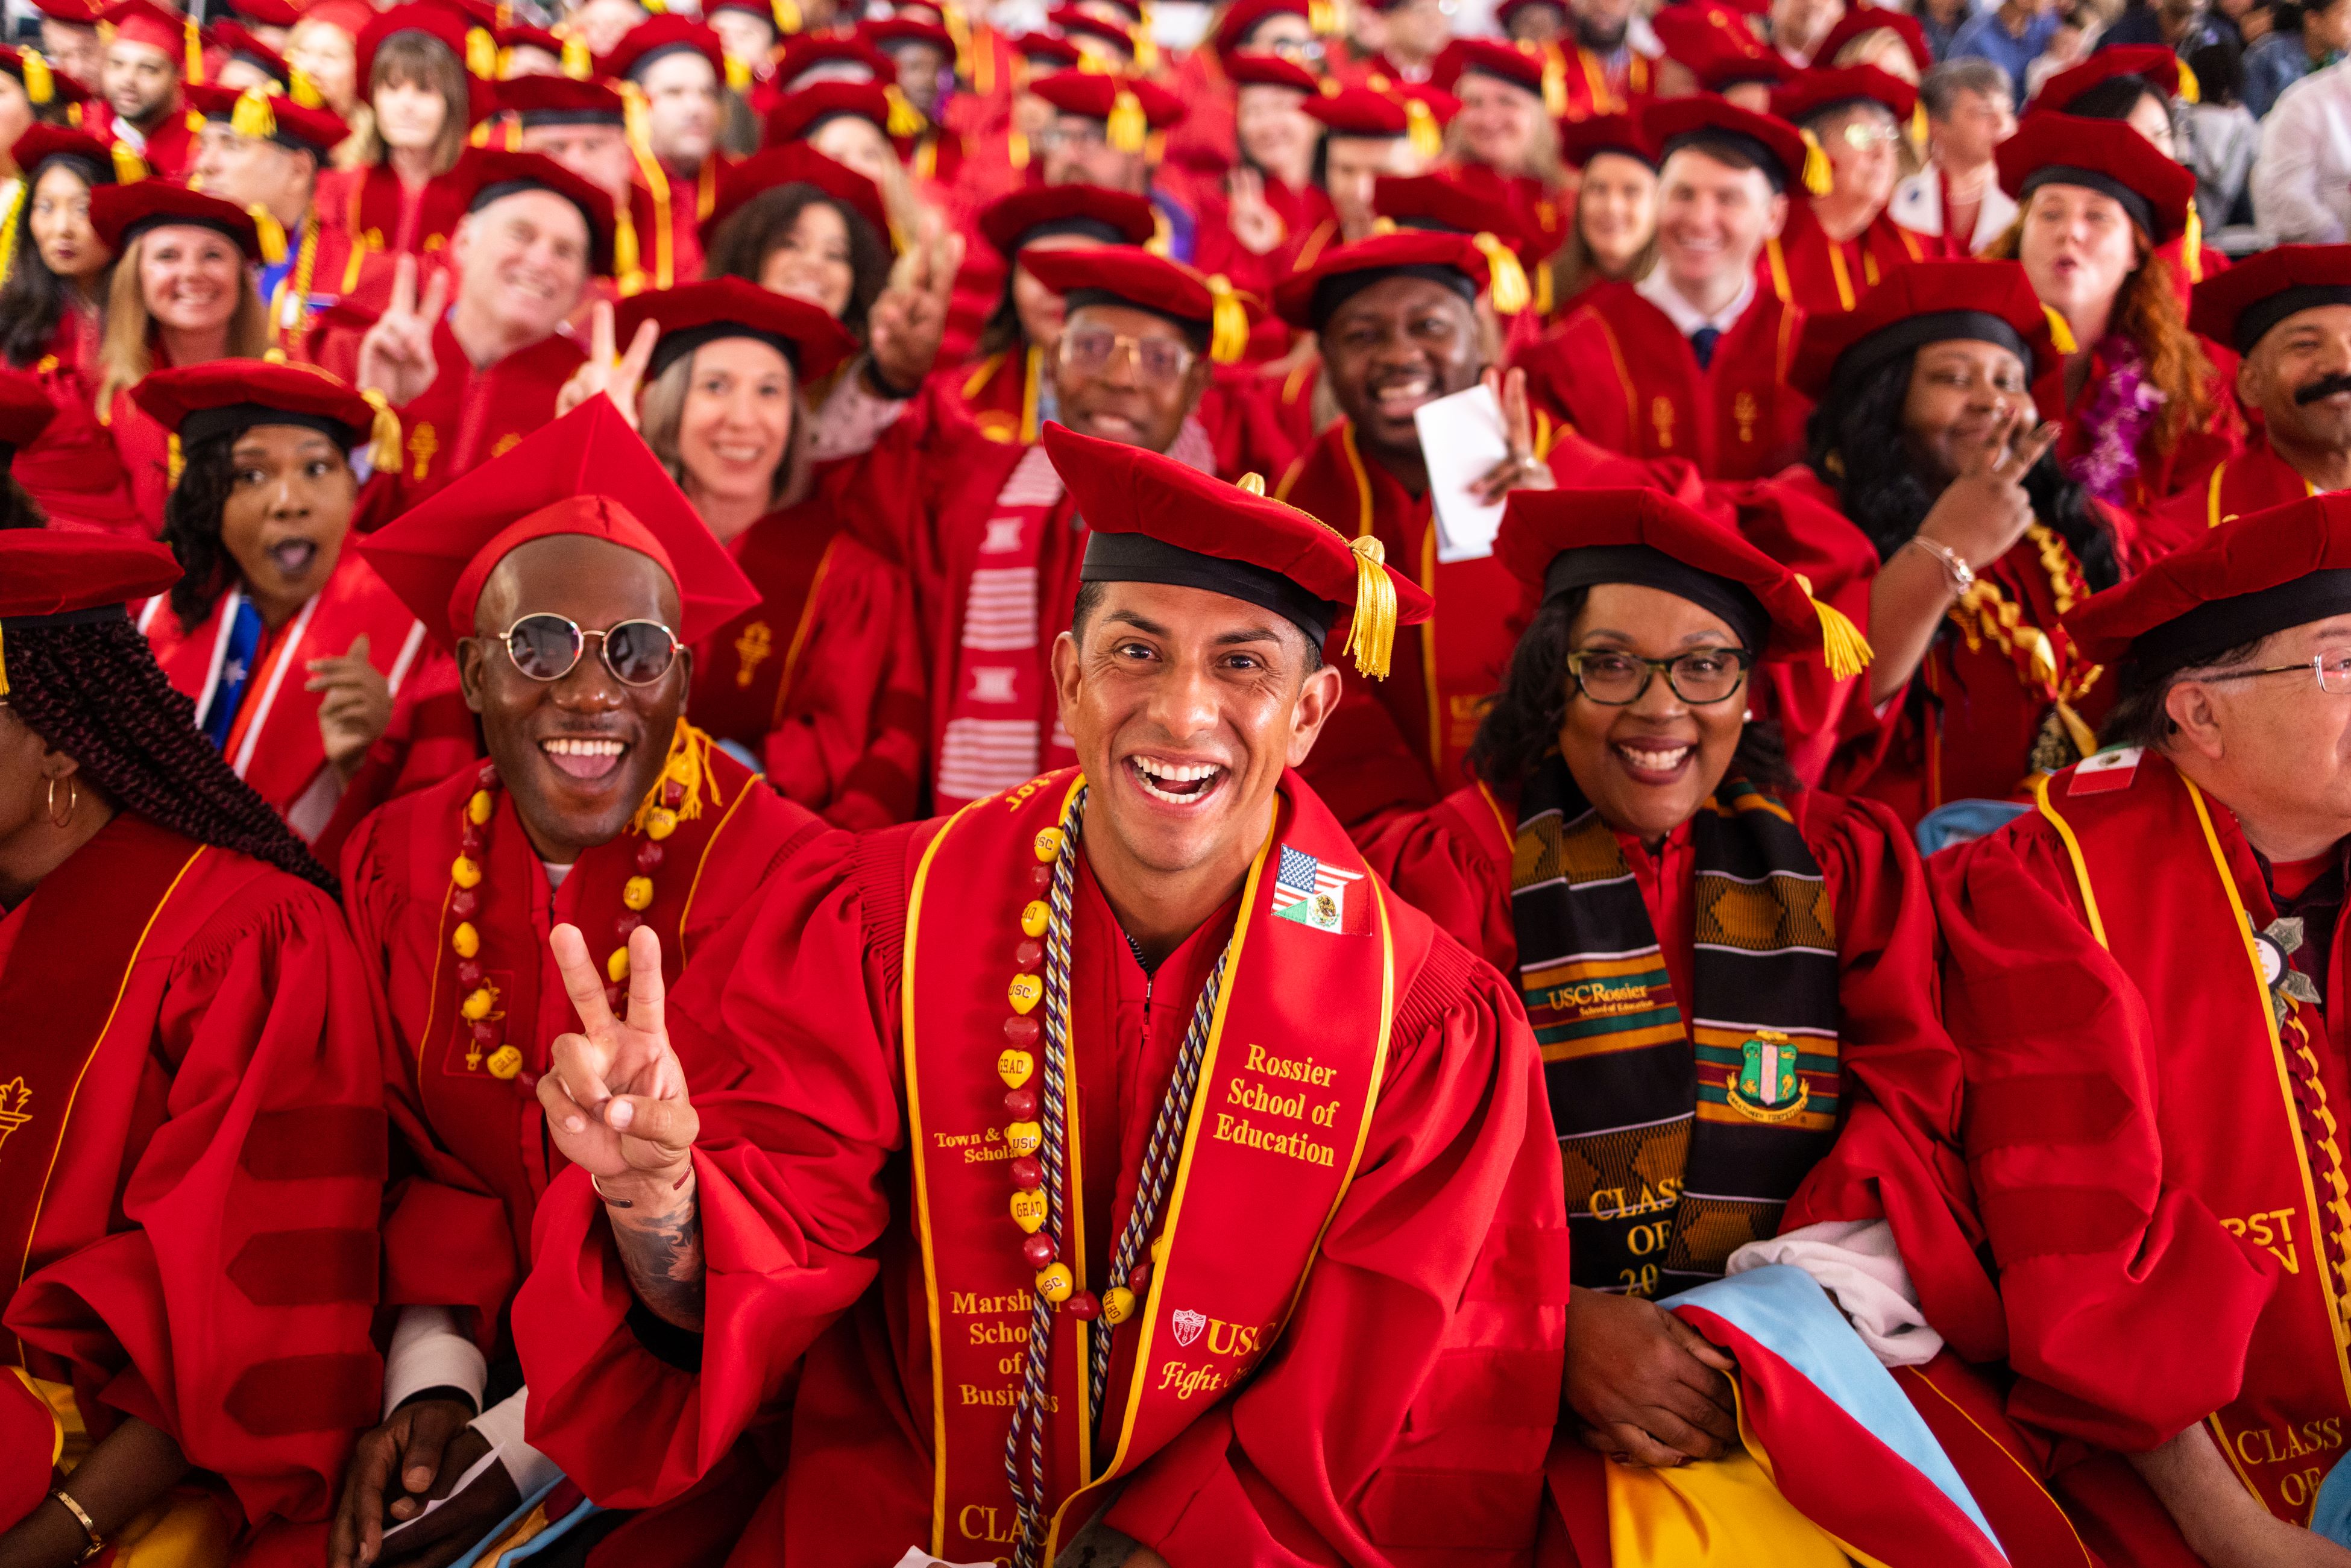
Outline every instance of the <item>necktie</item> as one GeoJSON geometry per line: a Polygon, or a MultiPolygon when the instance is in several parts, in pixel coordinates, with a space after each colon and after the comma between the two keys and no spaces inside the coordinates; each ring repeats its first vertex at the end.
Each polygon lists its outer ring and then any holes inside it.
{"type": "Polygon", "coordinates": [[[1701,371],[1708,369],[1717,345],[1723,334],[1722,329],[1710,326],[1702,326],[1690,334],[1689,342],[1701,371]]]}

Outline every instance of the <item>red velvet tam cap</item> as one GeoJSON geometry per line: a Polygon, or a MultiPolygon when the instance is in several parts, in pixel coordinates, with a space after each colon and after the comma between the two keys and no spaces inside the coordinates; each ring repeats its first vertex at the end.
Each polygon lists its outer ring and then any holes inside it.
{"type": "Polygon", "coordinates": [[[2116,199],[2156,245],[2163,245],[2184,230],[2196,188],[2196,177],[2126,123],[2044,111],[2028,115],[2015,133],[1994,154],[2001,189],[2022,204],[2043,184],[2065,184],[2089,189],[2116,199]]]}
{"type": "Polygon", "coordinates": [[[113,29],[112,38],[137,43],[158,49],[180,62],[194,48],[200,47],[201,32],[193,20],[182,17],[151,0],[117,0],[100,14],[100,20],[113,29]]]}
{"type": "Polygon", "coordinates": [[[738,336],[767,343],[784,355],[802,382],[823,377],[857,350],[854,340],[831,315],[813,303],[731,277],[682,285],[666,290],[642,292],[621,302],[616,311],[616,334],[622,341],[632,340],[642,322],[656,321],[661,333],[649,365],[649,375],[656,378],[679,360],[707,343],[738,336]]]}
{"type": "Polygon", "coordinates": [[[1651,21],[1666,57],[1690,70],[1706,91],[1719,93],[1741,83],[1782,83],[1793,74],[1793,68],[1760,40],[1739,13],[1709,0],[1697,0],[1693,3],[1667,5],[1651,21]]]}
{"type": "Polygon", "coordinates": [[[718,226],[747,202],[765,192],[795,184],[807,184],[854,213],[894,255],[902,249],[878,187],[869,178],[813,150],[806,141],[794,141],[754,154],[724,171],[711,213],[702,225],[705,234],[715,235],[718,226]]]}
{"type": "Polygon", "coordinates": [[[25,90],[27,99],[37,108],[61,103],[78,104],[89,101],[91,95],[86,87],[68,74],[52,66],[40,52],[33,47],[0,45],[0,71],[15,78],[25,90]]]}
{"type": "Polygon", "coordinates": [[[1472,235],[1485,234],[1492,235],[1520,257],[1537,246],[1540,237],[1527,231],[1501,183],[1477,181],[1468,169],[1454,172],[1409,176],[1377,176],[1374,182],[1372,205],[1376,215],[1392,221],[1398,228],[1472,235]]]}
{"type": "Polygon", "coordinates": [[[1497,24],[1507,30],[1512,19],[1518,13],[1535,5],[1542,5],[1558,12],[1563,19],[1568,15],[1568,8],[1562,0],[1505,0],[1494,9],[1497,24]]]}
{"type": "Polygon", "coordinates": [[[978,225],[983,237],[1008,260],[1033,241],[1056,235],[1081,235],[1106,245],[1141,246],[1155,237],[1157,224],[1155,211],[1146,196],[1084,184],[1026,187],[996,200],[980,212],[978,225]]]}
{"type": "Polygon", "coordinates": [[[1778,118],[1798,125],[1855,103],[1875,103],[1890,112],[1898,123],[1907,125],[1919,99],[1916,88],[1874,66],[1856,66],[1829,69],[1814,68],[1799,73],[1792,82],[1771,94],[1772,113],[1778,118]]]}
{"type": "Polygon", "coordinates": [[[391,10],[381,12],[360,30],[355,42],[355,79],[363,97],[369,89],[376,51],[392,37],[404,32],[417,32],[441,43],[472,76],[487,79],[495,75],[496,48],[496,36],[463,8],[446,0],[404,0],[391,10]]]}
{"type": "Polygon", "coordinates": [[[1642,113],[1643,129],[1661,146],[1662,162],[1686,147],[1761,169],[1775,191],[1786,191],[1792,186],[1816,194],[1826,192],[1829,177],[1825,157],[1808,135],[1778,117],[1750,111],[1709,94],[1652,102],[1642,113]]]}
{"type": "Polygon", "coordinates": [[[2028,111],[2073,112],[2071,105],[2094,89],[2122,78],[2138,78],[2146,87],[2166,99],[2181,98],[2191,103],[2199,100],[2198,84],[2192,73],[2169,48],[2158,45],[2125,45],[2099,49],[2081,63],[2048,77],[2028,104],[2028,111]]]}
{"type": "Polygon", "coordinates": [[[2279,631],[2351,612],[2351,492],[2309,497],[2236,517],[2158,561],[2121,585],[2100,592],[2064,617],[2064,624],[2084,656],[2099,663],[2189,668],[2279,631]]]}
{"type": "Polygon", "coordinates": [[[0,370],[0,448],[12,456],[14,449],[31,444],[49,423],[57,409],[38,380],[30,374],[11,370],[0,370]]]}
{"type": "Polygon", "coordinates": [[[212,229],[232,239],[251,263],[262,260],[259,234],[254,217],[227,201],[161,180],[148,179],[127,184],[101,185],[91,190],[89,221],[99,240],[118,256],[149,229],[170,225],[191,225],[212,229]]]}
{"type": "Polygon", "coordinates": [[[537,538],[566,534],[604,538],[650,558],[669,576],[680,593],[683,624],[672,629],[683,643],[695,643],[758,602],[759,595],[641,438],[607,398],[600,394],[465,476],[357,544],[361,553],[412,612],[450,643],[475,634],[475,608],[491,571],[516,547],[537,538]]]}
{"type": "Polygon", "coordinates": [[[238,135],[273,141],[291,150],[309,152],[322,160],[350,133],[343,119],[326,109],[305,107],[288,96],[270,93],[257,86],[236,90],[214,84],[196,84],[183,89],[187,107],[207,120],[225,123],[238,135]]]}
{"type": "Polygon", "coordinates": [[[656,15],[631,28],[611,52],[596,61],[596,74],[611,78],[637,78],[656,60],[676,53],[699,53],[723,80],[726,64],[723,45],[715,30],[694,17],[673,13],[656,15]]]}
{"type": "Polygon", "coordinates": [[[1431,67],[1430,81],[1442,89],[1458,96],[1460,78],[1470,73],[1481,74],[1541,97],[1544,92],[1544,57],[1533,44],[1481,37],[1457,37],[1447,44],[1431,67]]]}
{"type": "Polygon", "coordinates": [[[249,25],[289,29],[302,19],[302,10],[288,0],[233,0],[225,9],[234,16],[249,25]]]}
{"type": "Polygon", "coordinates": [[[1130,26],[1064,5],[1053,7],[1048,13],[1047,21],[1069,38],[1089,37],[1109,45],[1132,60],[1135,51],[1134,37],[1130,26]]]}
{"type": "Polygon", "coordinates": [[[105,8],[90,0],[34,0],[35,8],[46,18],[64,25],[94,28],[99,25],[105,8]]]}
{"type": "Polygon", "coordinates": [[[1582,168],[1596,156],[1612,153],[1638,161],[1655,170],[1662,161],[1658,150],[1635,117],[1620,112],[1590,117],[1580,121],[1562,121],[1558,125],[1561,156],[1569,166],[1582,168]]]}
{"type": "Polygon", "coordinates": [[[1261,482],[1234,486],[1141,447],[1087,437],[1049,422],[1042,438],[1050,457],[1090,528],[1081,582],[1145,581],[1201,590],[1252,603],[1294,622],[1320,647],[1343,615],[1353,618],[1347,649],[1365,675],[1385,676],[1397,628],[1428,620],[1435,602],[1417,584],[1385,565],[1377,539],[1366,536],[1352,541],[1309,514],[1263,494],[1261,482]]]}
{"type": "Polygon", "coordinates": [[[508,56],[517,48],[532,48],[558,59],[565,77],[582,80],[593,68],[583,44],[574,43],[567,48],[566,40],[552,30],[520,23],[510,23],[494,32],[500,57],[501,86],[515,78],[504,75],[509,69],[508,56]]]}
{"type": "Polygon", "coordinates": [[[911,16],[901,15],[880,20],[869,20],[859,25],[859,30],[870,43],[885,54],[895,47],[912,45],[925,45],[935,48],[949,60],[954,60],[956,51],[952,36],[943,25],[911,16]]]}
{"type": "Polygon", "coordinates": [[[152,372],[131,390],[134,402],[184,444],[221,435],[233,435],[257,425],[286,424],[317,430],[348,450],[374,442],[390,448],[377,456],[397,462],[400,450],[397,421],[339,377],[307,364],[233,358],[152,372]],[[378,423],[390,418],[388,431],[378,423]]]}
{"type": "Polygon", "coordinates": [[[1434,88],[1414,87],[1384,90],[1357,85],[1307,101],[1303,111],[1324,125],[1331,135],[1367,139],[1413,137],[1416,146],[1432,157],[1440,150],[1443,129],[1460,111],[1459,100],[1434,88]]]}
{"type": "Polygon", "coordinates": [[[1211,358],[1218,363],[1233,363],[1246,350],[1250,331],[1264,314],[1255,296],[1235,289],[1223,275],[1208,275],[1137,246],[1113,246],[1079,249],[1040,250],[1022,256],[1021,265],[1046,287],[1063,297],[1065,308],[1072,312],[1090,304],[1108,303],[1136,308],[1208,337],[1211,358]]]}
{"type": "Polygon", "coordinates": [[[590,271],[599,276],[608,275],[611,269],[614,226],[613,206],[609,193],[545,155],[486,147],[468,147],[449,176],[469,215],[503,198],[527,189],[542,189],[564,199],[580,212],[590,233],[590,271]]]}
{"type": "Polygon", "coordinates": [[[889,94],[879,82],[821,80],[787,94],[769,110],[766,125],[766,140],[771,148],[810,137],[827,121],[843,115],[864,119],[889,136],[893,108],[889,94]]]}
{"type": "Polygon", "coordinates": [[[1039,30],[1017,34],[1008,40],[1010,49],[1032,66],[1050,65],[1056,68],[1076,68],[1083,59],[1082,52],[1065,39],[1039,30]]]}
{"type": "Polygon", "coordinates": [[[705,16],[712,16],[721,11],[732,11],[757,17],[770,24],[780,37],[790,30],[789,24],[794,21],[794,13],[782,10],[774,0],[719,0],[705,7],[705,16]]]}
{"type": "Polygon", "coordinates": [[[73,128],[37,121],[26,129],[11,148],[11,155],[30,186],[42,164],[53,157],[68,156],[81,160],[95,183],[115,183],[118,177],[112,147],[89,133],[73,128]]]}
{"type": "Polygon", "coordinates": [[[502,80],[496,85],[495,100],[498,110],[517,114],[523,128],[594,124],[624,126],[626,103],[620,90],[609,82],[539,73],[502,80]]]}
{"type": "Polygon", "coordinates": [[[1225,56],[1222,62],[1227,75],[1236,86],[1267,86],[1290,88],[1311,96],[1320,94],[1326,80],[1288,57],[1268,53],[1241,52],[1225,56]]]}
{"type": "Polygon", "coordinates": [[[2267,331],[2299,311],[2326,306],[2351,305],[2351,244],[2281,246],[2257,253],[2199,282],[2193,291],[2189,324],[2195,331],[2234,349],[2240,355],[2249,353],[2267,331]]]}
{"type": "Polygon", "coordinates": [[[1447,233],[1402,230],[1330,249],[1311,270],[1294,275],[1277,287],[1275,314],[1298,329],[1319,331],[1336,309],[1353,295],[1387,278],[1403,276],[1426,278],[1454,290],[1472,302],[1489,287],[1490,272],[1487,259],[1469,237],[1447,233]]]}
{"type": "Polygon", "coordinates": [[[1231,56],[1242,50],[1245,38],[1259,24],[1274,16],[1287,14],[1311,20],[1309,0],[1232,0],[1211,37],[1212,46],[1219,56],[1231,56]]]}
{"type": "MultiPolygon", "coordinates": [[[[1103,121],[1110,129],[1114,145],[1120,140],[1118,132],[1128,117],[1138,115],[1150,131],[1170,129],[1186,118],[1186,106],[1173,94],[1143,78],[1071,69],[1033,80],[1029,89],[1061,112],[1103,121]]],[[[1139,135],[1128,151],[1141,150],[1139,135]]]]}
{"type": "Polygon", "coordinates": [[[1539,602],[1572,591],[1609,583],[1629,583],[1671,592],[1720,616],[1751,653],[1824,651],[1831,673],[1841,679],[1859,673],[1870,660],[1868,645],[1840,612],[1813,601],[1809,580],[1750,544],[1737,532],[1662,492],[1646,487],[1512,492],[1494,544],[1497,557],[1539,602]]]}
{"type": "Polygon", "coordinates": [[[1831,385],[1863,376],[1888,361],[1930,343],[1960,340],[1991,342],[2016,354],[2032,376],[2052,369],[2074,346],[2069,333],[2059,339],[2064,324],[2041,304],[2022,265],[2011,261],[1942,259],[1907,261],[1890,269],[1853,311],[1815,314],[1806,319],[1788,383],[1817,402],[1831,385]]]}
{"type": "Polygon", "coordinates": [[[127,624],[126,601],[144,600],[179,582],[183,571],[171,549],[157,542],[77,530],[17,528],[0,530],[0,695],[10,689],[5,663],[6,641],[20,632],[39,627],[119,621],[127,624]]]}
{"type": "Polygon", "coordinates": [[[242,61],[263,71],[282,89],[290,89],[294,69],[282,54],[266,44],[236,20],[220,20],[210,25],[208,41],[225,52],[230,59],[242,61]]]}
{"type": "Polygon", "coordinates": [[[776,76],[777,84],[788,90],[816,84],[808,75],[821,68],[827,71],[824,80],[894,83],[898,75],[895,63],[864,38],[850,32],[795,36],[785,40],[776,76]]]}
{"type": "Polygon", "coordinates": [[[1895,33],[1903,42],[1914,67],[1922,74],[1936,63],[1920,22],[1911,15],[1875,5],[1852,4],[1829,31],[1812,57],[1823,66],[1833,66],[1844,47],[1874,32],[1884,30],[1895,33]]]}

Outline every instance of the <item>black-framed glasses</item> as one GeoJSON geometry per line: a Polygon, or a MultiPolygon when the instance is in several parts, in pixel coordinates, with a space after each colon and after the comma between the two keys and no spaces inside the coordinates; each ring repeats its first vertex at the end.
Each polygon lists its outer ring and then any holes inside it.
{"type": "Polygon", "coordinates": [[[1581,694],[1602,706],[1628,706],[1642,698],[1657,674],[1664,674],[1672,692],[1687,705],[1708,706],[1728,700],[1742,687],[1753,656],[1747,649],[1697,649],[1668,659],[1650,659],[1615,650],[1581,650],[1568,654],[1566,663],[1581,694]]]}
{"type": "Polygon", "coordinates": [[[2337,649],[2323,652],[2297,664],[2243,670],[2213,672],[2191,678],[2211,681],[2303,673],[2313,674],[2320,690],[2330,695],[2351,695],[2351,650],[2337,649]]]}
{"type": "Polygon", "coordinates": [[[1134,337],[1102,329],[1088,328],[1063,333],[1059,346],[1062,364],[1084,376],[1103,374],[1120,354],[1132,354],[1138,378],[1146,384],[1164,388],[1178,382],[1193,364],[1193,352],[1187,345],[1160,337],[1134,337]]]}
{"type": "Polygon", "coordinates": [[[532,680],[552,684],[569,674],[584,654],[588,639],[597,639],[602,662],[615,678],[631,686],[653,685],[668,674],[675,661],[679,643],[669,627],[651,620],[628,620],[602,631],[584,630],[567,618],[549,612],[538,612],[521,617],[505,632],[503,643],[518,673],[532,680]]]}

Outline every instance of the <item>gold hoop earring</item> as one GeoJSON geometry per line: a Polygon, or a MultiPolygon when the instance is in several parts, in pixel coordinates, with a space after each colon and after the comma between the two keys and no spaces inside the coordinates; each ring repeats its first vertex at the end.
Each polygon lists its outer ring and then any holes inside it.
{"type": "Polygon", "coordinates": [[[67,808],[63,818],[58,815],[56,805],[56,787],[59,779],[53,778],[47,781],[46,805],[47,814],[52,825],[61,829],[69,826],[78,803],[78,786],[68,777],[66,780],[68,789],[67,808]]]}

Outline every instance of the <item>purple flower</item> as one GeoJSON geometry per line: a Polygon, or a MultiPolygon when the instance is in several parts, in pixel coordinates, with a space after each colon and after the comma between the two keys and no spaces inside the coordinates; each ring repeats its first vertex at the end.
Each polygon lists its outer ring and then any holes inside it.
{"type": "Polygon", "coordinates": [[[2089,449],[2066,465],[2068,475],[2101,501],[2125,506],[2126,494],[2140,467],[2139,444],[2146,429],[2168,398],[2166,392],[2146,382],[2144,359],[2134,344],[2121,335],[2109,335],[2095,346],[2094,359],[2110,367],[2095,387],[2078,423],[2089,437],[2089,449]]]}

